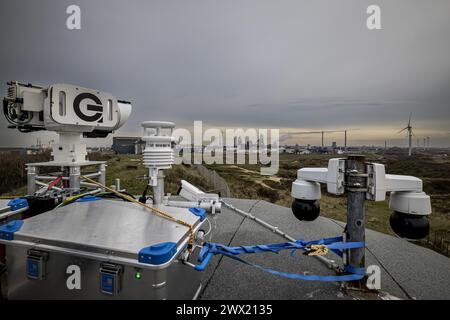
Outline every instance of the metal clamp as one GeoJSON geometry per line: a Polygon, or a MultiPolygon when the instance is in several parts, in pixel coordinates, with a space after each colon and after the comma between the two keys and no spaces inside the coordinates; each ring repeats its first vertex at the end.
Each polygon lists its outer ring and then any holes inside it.
{"type": "Polygon", "coordinates": [[[328,253],[329,251],[328,247],[325,245],[316,244],[312,244],[312,245],[306,248],[305,247],[306,251],[302,254],[305,255],[324,255],[328,253]]]}

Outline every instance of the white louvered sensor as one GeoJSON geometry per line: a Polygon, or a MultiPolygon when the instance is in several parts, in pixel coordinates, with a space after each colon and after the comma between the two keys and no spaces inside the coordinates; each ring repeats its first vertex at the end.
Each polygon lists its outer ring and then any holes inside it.
{"type": "Polygon", "coordinates": [[[149,169],[149,186],[157,186],[157,178],[159,170],[170,169],[172,164],[174,163],[174,154],[172,146],[173,139],[172,134],[175,123],[163,121],[144,121],[142,125],[144,132],[143,140],[146,144],[143,154],[143,165],[149,169]]]}

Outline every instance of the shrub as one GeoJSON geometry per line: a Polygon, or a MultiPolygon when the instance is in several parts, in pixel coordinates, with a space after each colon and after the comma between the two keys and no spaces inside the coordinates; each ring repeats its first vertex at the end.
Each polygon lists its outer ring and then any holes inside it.
{"type": "Polygon", "coordinates": [[[280,197],[278,191],[264,187],[265,186],[259,186],[257,190],[257,195],[266,198],[268,198],[270,202],[274,203],[279,200],[280,200],[280,197]]]}
{"type": "Polygon", "coordinates": [[[30,163],[37,162],[50,161],[50,151],[44,151],[37,154],[31,155],[25,155],[15,152],[9,152],[0,154],[0,194],[14,190],[25,185],[27,180],[27,176],[25,168],[25,164],[30,163]]]}

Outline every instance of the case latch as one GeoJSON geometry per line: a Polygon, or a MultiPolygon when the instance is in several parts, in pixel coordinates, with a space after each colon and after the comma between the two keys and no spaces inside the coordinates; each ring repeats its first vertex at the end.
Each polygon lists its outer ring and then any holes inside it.
{"type": "Polygon", "coordinates": [[[112,295],[116,295],[120,292],[121,286],[121,277],[123,270],[123,266],[109,263],[102,263],[100,267],[100,289],[102,293],[112,295]]]}
{"type": "Polygon", "coordinates": [[[45,279],[46,271],[46,263],[48,259],[49,254],[46,252],[40,251],[33,249],[27,250],[27,255],[26,270],[27,278],[35,280],[41,280],[45,279]]]}

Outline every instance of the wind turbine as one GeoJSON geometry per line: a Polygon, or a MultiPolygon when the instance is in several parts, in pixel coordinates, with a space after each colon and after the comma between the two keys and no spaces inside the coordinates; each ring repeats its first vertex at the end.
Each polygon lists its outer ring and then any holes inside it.
{"type": "Polygon", "coordinates": [[[411,111],[409,118],[409,120],[407,126],[398,132],[399,133],[403,132],[403,131],[407,130],[408,134],[409,142],[409,147],[408,156],[411,156],[412,152],[412,137],[414,133],[413,134],[411,123],[412,112],[411,111]]]}

